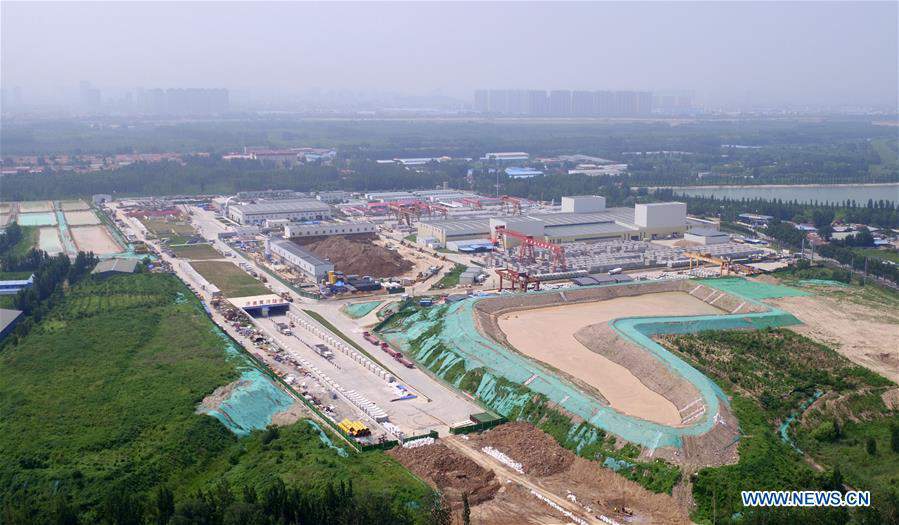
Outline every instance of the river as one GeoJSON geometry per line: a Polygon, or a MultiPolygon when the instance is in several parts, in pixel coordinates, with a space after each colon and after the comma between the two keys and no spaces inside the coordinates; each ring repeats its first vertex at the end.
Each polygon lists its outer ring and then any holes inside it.
{"type": "Polygon", "coordinates": [[[671,187],[675,194],[682,194],[690,196],[713,196],[718,198],[743,199],[762,198],[760,199],[807,202],[816,201],[820,203],[829,202],[842,202],[847,199],[854,200],[862,205],[866,204],[869,199],[878,200],[888,200],[899,205],[899,183],[888,183],[886,184],[849,184],[827,185],[772,185],[671,187]]]}

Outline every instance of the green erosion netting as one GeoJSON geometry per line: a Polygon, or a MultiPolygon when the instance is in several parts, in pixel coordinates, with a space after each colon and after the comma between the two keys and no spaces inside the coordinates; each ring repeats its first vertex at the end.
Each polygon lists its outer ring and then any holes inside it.
{"type": "MultiPolygon", "coordinates": [[[[726,396],[713,381],[653,341],[653,335],[727,329],[777,327],[800,323],[792,314],[771,308],[761,313],[672,317],[648,317],[615,319],[609,324],[621,336],[644,348],[668,368],[694,385],[708,408],[698,420],[685,428],[674,428],[625,415],[601,404],[599,400],[560,378],[539,363],[506,348],[484,335],[476,328],[474,306],[481,298],[471,298],[456,303],[419,311],[403,320],[398,328],[382,335],[415,360],[455,387],[472,393],[494,411],[513,419],[520,415],[535,393],[544,394],[551,404],[581,418],[589,424],[645,447],[682,447],[684,436],[705,434],[714,426],[721,402],[727,406],[726,396]]],[[[807,295],[795,289],[735,279],[708,279],[699,282],[731,293],[758,304],[758,299],[791,295],[807,295]]],[[[601,439],[599,434],[588,425],[572,425],[566,437],[580,449],[601,439]]],[[[618,286],[636,286],[630,283],[618,286]]]]}
{"type": "Polygon", "coordinates": [[[725,278],[699,279],[696,282],[748,299],[760,300],[765,299],[772,298],[810,295],[809,292],[786,286],[765,283],[746,280],[742,278],[732,278],[725,278]]]}
{"type": "Polygon", "coordinates": [[[348,316],[354,319],[362,318],[367,315],[379,306],[383,302],[379,301],[370,301],[361,303],[347,304],[344,308],[344,310],[348,316]]]}
{"type": "Polygon", "coordinates": [[[272,382],[267,375],[252,365],[244,355],[235,347],[233,341],[217,327],[213,330],[225,343],[225,352],[233,359],[237,359],[241,375],[235,387],[216,409],[202,409],[203,412],[214,417],[223,423],[230,431],[239,436],[246,436],[254,430],[266,428],[272,422],[272,416],[289,408],[293,403],[293,399],[285,392],[272,382]]]}
{"type": "Polygon", "coordinates": [[[343,448],[336,446],[319,425],[315,422],[311,420],[307,419],[307,423],[316,430],[322,443],[328,447],[336,451],[339,456],[344,457],[348,457],[348,452],[343,448]]]}
{"type": "Polygon", "coordinates": [[[845,287],[849,287],[849,284],[844,282],[832,280],[824,279],[804,279],[799,281],[799,285],[814,286],[822,286],[845,287]]]}

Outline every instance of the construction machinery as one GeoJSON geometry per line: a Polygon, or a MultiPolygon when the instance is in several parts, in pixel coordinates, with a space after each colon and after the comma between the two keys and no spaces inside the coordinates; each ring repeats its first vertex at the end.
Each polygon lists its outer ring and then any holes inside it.
{"type": "Polygon", "coordinates": [[[534,248],[538,248],[550,251],[553,257],[553,267],[554,271],[562,271],[567,269],[564,248],[561,246],[542,239],[538,239],[532,236],[516,231],[507,229],[506,227],[500,225],[495,228],[491,240],[494,246],[500,246],[507,247],[509,238],[519,241],[519,257],[522,261],[533,262],[535,259],[534,248]]]}
{"type": "Polygon", "coordinates": [[[513,291],[518,290],[524,291],[533,290],[539,290],[541,280],[536,277],[531,276],[527,273],[505,268],[501,268],[495,270],[499,278],[499,290],[503,292],[505,282],[508,281],[509,285],[508,289],[513,291]]]}
{"type": "Polygon", "coordinates": [[[755,275],[762,272],[756,268],[733,261],[729,258],[717,257],[711,255],[698,252],[685,252],[684,255],[690,259],[690,264],[689,269],[693,270],[695,261],[697,269],[703,262],[718,265],[719,269],[719,274],[722,276],[733,274],[742,275],[755,275]]]}
{"type": "Polygon", "coordinates": [[[516,215],[522,215],[522,199],[513,196],[503,195],[501,199],[503,206],[503,212],[507,214],[516,215]]]}

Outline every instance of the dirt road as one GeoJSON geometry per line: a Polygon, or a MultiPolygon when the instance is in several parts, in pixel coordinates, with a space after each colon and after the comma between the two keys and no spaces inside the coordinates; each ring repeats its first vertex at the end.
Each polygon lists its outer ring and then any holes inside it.
{"type": "Polygon", "coordinates": [[[454,436],[441,440],[442,443],[468,457],[486,469],[493,470],[499,479],[503,482],[510,480],[532,491],[536,492],[588,523],[593,524],[604,525],[602,521],[588,514],[577,504],[565,498],[547,490],[538,483],[531,480],[527,475],[519,474],[501,463],[497,460],[476,449],[460,437],[454,436]]]}

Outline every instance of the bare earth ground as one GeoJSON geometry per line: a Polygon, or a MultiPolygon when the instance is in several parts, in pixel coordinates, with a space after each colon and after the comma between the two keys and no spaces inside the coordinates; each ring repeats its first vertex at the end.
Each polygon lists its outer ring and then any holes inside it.
{"type": "Polygon", "coordinates": [[[58,229],[55,227],[43,227],[39,229],[39,237],[38,244],[39,248],[45,251],[50,255],[55,255],[63,251],[58,229]]]}
{"type": "Polygon", "coordinates": [[[76,201],[61,201],[60,206],[63,211],[67,211],[86,210],[90,209],[90,205],[82,200],[76,201]]]}
{"type": "Polygon", "coordinates": [[[894,309],[876,307],[856,303],[844,297],[818,295],[773,299],[766,301],[791,313],[804,323],[790,329],[827,345],[855,363],[878,373],[895,382],[899,382],[899,313],[894,309]]]}
{"type": "Polygon", "coordinates": [[[91,210],[81,210],[79,211],[65,211],[64,214],[67,222],[70,226],[91,225],[100,224],[100,220],[91,210]]]}
{"type": "Polygon", "coordinates": [[[441,441],[450,448],[473,459],[481,465],[494,471],[509,495],[501,489],[493,500],[472,509],[472,518],[482,518],[485,523],[565,523],[570,522],[529,493],[531,488],[553,496],[578,516],[592,523],[599,523],[598,515],[604,515],[621,523],[658,523],[673,524],[690,522],[681,506],[669,495],[652,493],[635,483],[563,448],[552,438],[528,423],[517,422],[502,425],[484,433],[467,437],[454,436],[441,441]],[[518,474],[481,451],[484,446],[491,446],[523,465],[524,474],[518,474]],[[550,513],[550,521],[532,514],[535,501],[537,508],[550,513]],[[506,499],[521,502],[518,508],[504,505],[506,499]],[[516,491],[508,491],[513,486],[524,490],[516,498],[516,491]]]}
{"type": "Polygon", "coordinates": [[[77,248],[81,251],[91,251],[96,254],[101,255],[112,254],[121,252],[122,250],[114,240],[105,227],[101,225],[95,226],[83,226],[70,228],[70,232],[77,248]]]}
{"type": "Polygon", "coordinates": [[[575,339],[574,334],[583,328],[623,317],[635,316],[690,315],[721,314],[720,310],[684,292],[663,292],[630,297],[621,297],[603,301],[550,307],[504,314],[499,317],[499,325],[509,342],[520,352],[555,368],[596,389],[610,404],[612,408],[629,415],[672,426],[681,425],[681,415],[673,403],[645,385],[625,367],[587,348],[575,339]]]}
{"type": "Polygon", "coordinates": [[[20,202],[18,206],[20,213],[43,212],[47,212],[52,211],[52,203],[48,201],[29,201],[27,202],[20,202]]]}

